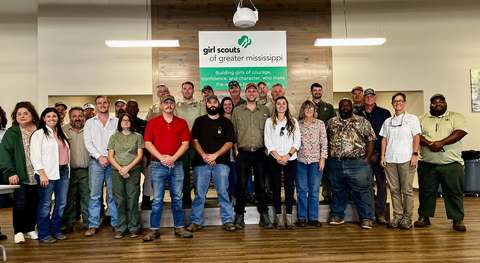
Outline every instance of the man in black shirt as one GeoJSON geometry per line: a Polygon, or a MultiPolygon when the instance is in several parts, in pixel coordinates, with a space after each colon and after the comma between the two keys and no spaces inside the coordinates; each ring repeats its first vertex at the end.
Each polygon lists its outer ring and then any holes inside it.
{"type": "Polygon", "coordinates": [[[196,152],[193,164],[195,190],[195,198],[192,204],[191,224],[187,227],[187,231],[194,232],[202,228],[202,220],[206,194],[207,194],[211,177],[218,195],[221,212],[221,216],[224,229],[231,232],[237,230],[232,222],[233,216],[233,208],[229,200],[227,190],[229,182],[230,162],[229,151],[235,141],[235,137],[233,125],[229,119],[219,114],[219,106],[220,104],[216,95],[209,95],[206,100],[206,108],[208,114],[198,117],[194,123],[191,136],[192,140],[192,144],[196,152]]]}

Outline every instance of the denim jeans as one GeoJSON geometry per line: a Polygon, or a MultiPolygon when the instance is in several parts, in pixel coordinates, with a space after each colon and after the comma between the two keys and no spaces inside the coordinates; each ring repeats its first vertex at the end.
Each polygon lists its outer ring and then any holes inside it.
{"type": "Polygon", "coordinates": [[[232,222],[233,218],[233,209],[232,205],[229,201],[227,190],[228,186],[228,177],[230,169],[226,164],[217,164],[212,167],[207,164],[200,166],[196,166],[193,168],[194,174],[194,180],[196,189],[195,192],[195,199],[193,200],[192,207],[191,222],[200,225],[202,224],[204,207],[206,195],[210,184],[210,179],[212,179],[216,190],[220,206],[221,212],[222,223],[232,222]]]}
{"type": "MultiPolygon", "coordinates": [[[[235,162],[230,162],[230,183],[228,191],[232,196],[232,198],[236,198],[237,177],[235,162]]],[[[251,194],[255,193],[254,192],[252,176],[252,174],[250,173],[247,179],[246,193],[251,194]]]]}
{"type": "Polygon", "coordinates": [[[263,148],[254,152],[244,151],[246,150],[240,150],[237,157],[236,166],[237,178],[236,201],[235,212],[238,214],[244,214],[245,204],[246,200],[245,195],[248,175],[250,174],[251,168],[253,168],[255,178],[254,183],[255,189],[255,193],[257,197],[257,209],[259,213],[268,212],[266,189],[265,187],[267,160],[263,148]]]}
{"type": "Polygon", "coordinates": [[[69,185],[69,169],[67,165],[60,167],[60,179],[56,180],[49,180],[49,185],[45,187],[40,186],[40,175],[34,174],[38,184],[40,201],[39,202],[37,217],[37,226],[39,241],[41,242],[50,237],[55,237],[61,234],[62,218],[66,202],[69,185]],[[51,218],[50,217],[52,194],[55,193],[55,206],[51,218]]]}
{"type": "Polygon", "coordinates": [[[347,206],[349,190],[351,192],[359,218],[359,221],[367,220],[372,221],[372,206],[370,196],[368,180],[370,166],[360,158],[342,161],[334,158],[328,158],[327,161],[326,167],[332,190],[333,200],[330,206],[330,217],[337,217],[343,220],[345,216],[344,212],[347,206]]]}
{"type": "Polygon", "coordinates": [[[153,193],[152,211],[150,215],[150,229],[159,231],[161,219],[163,212],[163,202],[167,180],[168,180],[171,200],[171,209],[173,216],[175,228],[184,227],[183,221],[182,198],[181,196],[183,187],[184,175],[182,161],[176,161],[174,169],[163,166],[160,162],[151,161],[151,177],[153,193]]]}
{"type": "Polygon", "coordinates": [[[90,190],[89,211],[89,220],[90,224],[89,227],[99,228],[100,213],[101,201],[101,197],[103,190],[103,183],[105,179],[107,186],[108,202],[108,206],[111,217],[111,225],[115,227],[117,223],[116,221],[117,211],[112,192],[112,187],[111,170],[113,166],[109,165],[105,168],[100,165],[98,160],[91,160],[89,167],[89,186],[90,190]]]}
{"type": "Polygon", "coordinates": [[[296,184],[298,204],[298,219],[318,220],[320,182],[322,181],[323,171],[319,171],[319,162],[312,163],[308,164],[297,162],[296,179],[296,184]]]}

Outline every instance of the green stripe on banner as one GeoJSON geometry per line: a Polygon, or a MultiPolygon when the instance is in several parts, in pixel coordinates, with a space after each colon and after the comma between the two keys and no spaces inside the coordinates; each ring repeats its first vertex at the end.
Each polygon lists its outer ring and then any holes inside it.
{"type": "Polygon", "coordinates": [[[246,84],[252,82],[256,84],[261,81],[266,82],[269,88],[274,84],[278,83],[282,84],[286,89],[287,85],[287,67],[232,67],[230,68],[200,68],[200,87],[207,85],[212,86],[214,90],[228,90],[228,83],[233,80],[237,80],[240,84],[240,88],[244,89],[246,84]]]}

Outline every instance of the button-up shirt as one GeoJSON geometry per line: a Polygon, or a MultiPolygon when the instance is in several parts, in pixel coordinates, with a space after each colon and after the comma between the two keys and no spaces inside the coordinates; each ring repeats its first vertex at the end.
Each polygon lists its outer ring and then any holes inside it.
{"type": "Polygon", "coordinates": [[[98,119],[98,115],[97,115],[86,121],[84,128],[84,139],[86,148],[90,156],[97,159],[101,156],[108,156],[108,152],[107,148],[110,137],[117,131],[118,122],[118,118],[110,116],[105,125],[98,119]]]}
{"type": "Polygon", "coordinates": [[[146,118],[146,122],[147,121],[153,118],[161,115],[163,111],[160,106],[160,102],[156,102],[148,109],[147,114],[145,120],[146,118]]]}
{"type": "Polygon", "coordinates": [[[84,135],[84,127],[78,132],[74,130],[70,124],[65,124],[62,128],[67,137],[70,144],[70,165],[72,169],[81,168],[87,168],[89,165],[90,157],[88,152],[85,146],[84,135]]]}
{"type": "Polygon", "coordinates": [[[189,130],[191,131],[196,118],[207,113],[205,105],[198,101],[193,100],[191,103],[186,103],[186,102],[182,100],[177,102],[176,103],[176,107],[174,111],[174,115],[185,120],[187,122],[189,130]]]}
{"type": "Polygon", "coordinates": [[[376,141],[376,135],[370,123],[364,118],[353,114],[352,117],[345,119],[335,117],[329,120],[326,125],[330,157],[333,158],[358,158],[366,154],[366,143],[372,141],[376,141]]]}
{"type": "Polygon", "coordinates": [[[310,125],[306,125],[304,120],[299,120],[299,125],[301,136],[301,145],[298,151],[298,157],[297,161],[301,162],[305,164],[309,164],[319,162],[321,158],[327,159],[328,155],[328,146],[326,130],[323,121],[317,119],[313,119],[313,121],[310,125]]]}
{"type": "Polygon", "coordinates": [[[321,100],[318,104],[314,102],[317,108],[317,114],[316,118],[324,122],[325,123],[332,118],[336,116],[336,114],[333,106],[329,103],[322,100],[321,100]]]}
{"type": "MultiPolygon", "coordinates": [[[[269,151],[267,152],[275,158],[271,152],[275,151],[282,156],[287,155],[290,151],[292,147],[298,150],[301,144],[301,137],[298,122],[294,118],[294,129],[293,134],[289,134],[286,128],[287,122],[287,117],[282,122],[277,118],[275,127],[273,127],[273,122],[272,118],[268,118],[265,123],[264,136],[265,142],[265,146],[269,151]]],[[[294,153],[288,160],[293,160],[297,159],[297,153],[294,153]]]]}
{"type": "Polygon", "coordinates": [[[271,96],[267,96],[267,97],[263,99],[259,98],[256,99],[256,102],[261,105],[266,105],[268,103],[273,101],[272,97],[271,96]]]}
{"type": "Polygon", "coordinates": [[[234,130],[237,137],[238,148],[260,148],[264,147],[264,132],[265,122],[269,116],[268,108],[262,105],[257,104],[253,111],[253,113],[247,106],[247,104],[244,104],[235,108],[232,115],[232,122],[234,126],[234,130]]]}

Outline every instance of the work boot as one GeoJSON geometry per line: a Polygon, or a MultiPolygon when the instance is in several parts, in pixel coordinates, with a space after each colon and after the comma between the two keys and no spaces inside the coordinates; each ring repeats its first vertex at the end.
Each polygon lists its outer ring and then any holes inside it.
{"type": "Polygon", "coordinates": [[[260,218],[259,225],[267,229],[273,229],[273,225],[270,220],[268,212],[262,212],[260,216],[260,218]]]}
{"type": "Polygon", "coordinates": [[[457,231],[466,231],[466,228],[462,220],[453,220],[453,228],[457,231]]]}
{"type": "Polygon", "coordinates": [[[414,226],[417,227],[425,227],[427,225],[431,225],[431,223],[429,217],[419,216],[418,220],[414,223],[414,226]]]}
{"type": "Polygon", "coordinates": [[[278,214],[276,215],[277,221],[277,229],[280,230],[285,230],[285,225],[284,221],[283,214],[278,214]]]}
{"type": "Polygon", "coordinates": [[[238,229],[242,229],[245,225],[244,219],[244,215],[243,213],[241,214],[236,214],[235,221],[235,228],[238,229]]]}
{"type": "Polygon", "coordinates": [[[293,223],[292,214],[286,214],[286,229],[289,230],[294,230],[295,228],[294,224],[293,223]]]}

